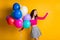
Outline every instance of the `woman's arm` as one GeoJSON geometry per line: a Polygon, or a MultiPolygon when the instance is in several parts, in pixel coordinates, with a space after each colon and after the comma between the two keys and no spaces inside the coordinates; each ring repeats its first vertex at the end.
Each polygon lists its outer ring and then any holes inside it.
{"type": "Polygon", "coordinates": [[[45,13],[47,14],[43,17],[37,17],[37,19],[42,20],[43,20],[47,17],[48,13],[45,13]]]}
{"type": "Polygon", "coordinates": [[[19,29],[19,31],[21,31],[25,28],[21,27],[23,28],[19,29]]]}

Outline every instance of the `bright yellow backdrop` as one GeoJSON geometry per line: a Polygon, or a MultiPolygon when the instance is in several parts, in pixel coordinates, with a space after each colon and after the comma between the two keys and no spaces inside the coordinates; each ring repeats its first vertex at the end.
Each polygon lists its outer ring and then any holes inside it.
{"type": "Polygon", "coordinates": [[[40,16],[44,16],[47,11],[49,13],[46,19],[44,20],[38,20],[38,24],[37,24],[42,33],[42,34],[39,38],[39,40],[60,40],[60,1],[58,0],[54,1],[56,0],[0,0],[0,40],[34,40],[30,37],[30,33],[31,29],[30,28],[28,29],[24,29],[23,31],[19,32],[17,28],[15,26],[11,26],[7,24],[6,20],[6,16],[9,14],[11,14],[13,4],[16,2],[17,2],[22,5],[27,6],[29,10],[29,14],[30,13],[32,9],[37,9],[38,11],[38,15],[40,16]]]}

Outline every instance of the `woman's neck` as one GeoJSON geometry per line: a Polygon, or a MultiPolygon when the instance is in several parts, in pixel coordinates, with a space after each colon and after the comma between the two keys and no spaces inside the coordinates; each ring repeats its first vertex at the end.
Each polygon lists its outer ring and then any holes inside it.
{"type": "Polygon", "coordinates": [[[36,18],[33,16],[32,19],[33,20],[36,18]]]}

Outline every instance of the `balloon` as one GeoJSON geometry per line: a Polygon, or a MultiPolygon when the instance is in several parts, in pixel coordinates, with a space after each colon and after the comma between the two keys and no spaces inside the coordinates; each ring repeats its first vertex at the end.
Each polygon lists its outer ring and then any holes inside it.
{"type": "Polygon", "coordinates": [[[20,19],[22,16],[22,12],[19,10],[14,10],[12,14],[11,15],[16,19],[20,19]]]}
{"type": "Polygon", "coordinates": [[[7,23],[10,25],[13,25],[14,24],[14,20],[11,16],[7,16],[6,21],[7,19],[7,23]]]}
{"type": "Polygon", "coordinates": [[[22,18],[18,19],[23,21],[23,19],[22,18]]]}
{"type": "Polygon", "coordinates": [[[14,3],[13,6],[13,10],[20,10],[20,5],[18,3],[14,3]]]}
{"type": "Polygon", "coordinates": [[[24,20],[23,25],[24,28],[29,28],[31,24],[30,25],[30,21],[26,20],[24,20]]]}
{"type": "Polygon", "coordinates": [[[24,15],[24,20],[30,20],[31,18],[29,14],[28,13],[25,17],[24,15]]]}
{"type": "Polygon", "coordinates": [[[24,16],[28,13],[28,8],[26,6],[22,6],[21,9],[23,17],[24,16]]]}
{"type": "Polygon", "coordinates": [[[23,22],[22,20],[15,20],[15,22],[14,23],[17,28],[22,28],[23,22]]]}

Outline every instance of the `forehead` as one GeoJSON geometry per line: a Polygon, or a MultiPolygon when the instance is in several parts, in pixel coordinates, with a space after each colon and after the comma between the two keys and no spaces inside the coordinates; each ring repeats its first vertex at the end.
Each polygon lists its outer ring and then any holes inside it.
{"type": "Polygon", "coordinates": [[[37,10],[33,11],[36,12],[37,12],[37,10]]]}

